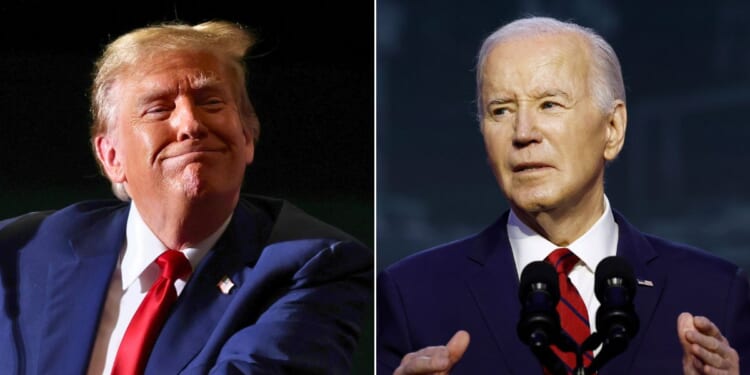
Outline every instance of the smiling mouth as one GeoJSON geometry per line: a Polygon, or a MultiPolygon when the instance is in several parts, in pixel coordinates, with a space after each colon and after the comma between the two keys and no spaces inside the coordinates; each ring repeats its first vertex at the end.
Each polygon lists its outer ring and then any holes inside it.
{"type": "Polygon", "coordinates": [[[198,149],[194,150],[185,150],[181,152],[167,155],[161,161],[195,161],[200,160],[204,157],[220,154],[223,150],[215,149],[198,149]]]}
{"type": "Polygon", "coordinates": [[[169,151],[165,153],[164,159],[174,158],[183,156],[196,155],[215,153],[220,153],[224,151],[224,149],[219,147],[195,146],[187,147],[174,149],[169,151]]]}

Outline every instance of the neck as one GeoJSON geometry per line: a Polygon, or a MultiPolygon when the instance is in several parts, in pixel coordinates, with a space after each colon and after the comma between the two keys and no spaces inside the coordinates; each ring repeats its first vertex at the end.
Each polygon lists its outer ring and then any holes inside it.
{"type": "Polygon", "coordinates": [[[522,222],[551,242],[558,246],[563,247],[567,246],[585,234],[596,222],[601,217],[604,212],[605,205],[603,191],[598,194],[595,194],[587,199],[583,199],[569,206],[572,209],[560,208],[547,210],[536,212],[525,212],[517,207],[513,206],[512,209],[522,222]]]}
{"type": "Polygon", "coordinates": [[[232,213],[239,199],[239,192],[232,197],[225,198],[215,197],[196,199],[186,199],[182,197],[175,199],[165,199],[154,202],[140,200],[136,202],[139,211],[145,223],[167,248],[178,250],[193,246],[206,238],[216,231],[232,213]]]}

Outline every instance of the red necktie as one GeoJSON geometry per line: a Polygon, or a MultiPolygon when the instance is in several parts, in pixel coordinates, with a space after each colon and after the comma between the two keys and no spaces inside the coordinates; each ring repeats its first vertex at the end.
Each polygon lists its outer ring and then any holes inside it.
{"type": "Polygon", "coordinates": [[[154,344],[167,317],[171,306],[178,299],[174,283],[179,278],[183,278],[189,275],[191,271],[191,266],[184,254],[174,250],[167,250],[155,260],[161,270],[161,275],[153,284],[130,322],[120,345],[113,366],[112,375],[129,375],[142,374],[154,344]]]}
{"type": "MultiPolygon", "coordinates": [[[[560,316],[562,330],[576,342],[580,346],[584,340],[588,338],[591,332],[589,322],[587,309],[579,293],[568,277],[569,273],[580,259],[567,248],[559,248],[549,254],[545,260],[554,266],[558,274],[560,293],[560,300],[557,306],[557,310],[560,316]]],[[[576,355],[572,352],[563,352],[553,345],[552,349],[568,368],[569,373],[576,367],[576,355]]],[[[583,361],[584,367],[588,367],[593,357],[592,351],[586,351],[583,356],[583,361]]]]}

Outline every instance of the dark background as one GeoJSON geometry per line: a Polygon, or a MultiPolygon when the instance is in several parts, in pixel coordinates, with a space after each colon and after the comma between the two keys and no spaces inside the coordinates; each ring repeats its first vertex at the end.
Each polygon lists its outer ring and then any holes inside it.
{"type": "Polygon", "coordinates": [[[641,230],[704,248],[750,270],[750,179],[748,175],[750,128],[747,115],[750,103],[750,2],[723,0],[698,2],[676,1],[537,0],[499,1],[410,1],[378,0],[377,34],[377,168],[377,236],[379,270],[413,252],[476,233],[494,221],[508,207],[486,161],[486,154],[475,116],[475,59],[482,40],[503,24],[526,15],[552,16],[596,29],[615,49],[623,67],[629,117],[625,148],[605,174],[606,191],[612,205],[641,230]]]}
{"type": "MultiPolygon", "coordinates": [[[[100,2],[83,5],[66,2],[28,1],[5,2],[0,8],[0,167],[0,219],[35,210],[56,209],[84,199],[112,198],[108,182],[98,172],[88,141],[88,90],[93,62],[105,45],[120,34],[145,25],[177,19],[192,23],[218,18],[242,23],[256,32],[261,41],[247,60],[249,72],[248,86],[261,123],[261,135],[253,164],[248,168],[244,191],[284,198],[322,219],[343,229],[373,248],[374,112],[374,4],[365,2],[331,1],[310,2],[212,1],[154,1],[100,2]]],[[[355,360],[355,374],[372,373],[373,318],[370,314],[355,360]]]]}

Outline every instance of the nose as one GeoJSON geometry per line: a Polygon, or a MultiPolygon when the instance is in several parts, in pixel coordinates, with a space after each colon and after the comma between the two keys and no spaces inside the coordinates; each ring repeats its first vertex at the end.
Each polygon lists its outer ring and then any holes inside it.
{"type": "Polygon", "coordinates": [[[192,102],[192,101],[186,98],[177,99],[176,108],[172,120],[172,126],[177,130],[177,137],[179,141],[194,139],[199,139],[205,137],[207,133],[207,129],[201,120],[199,110],[192,102]]]}
{"type": "Polygon", "coordinates": [[[515,148],[523,148],[535,143],[541,143],[542,137],[538,127],[538,119],[531,109],[527,108],[519,108],[515,119],[513,137],[512,141],[515,148]]]}

